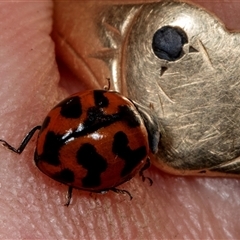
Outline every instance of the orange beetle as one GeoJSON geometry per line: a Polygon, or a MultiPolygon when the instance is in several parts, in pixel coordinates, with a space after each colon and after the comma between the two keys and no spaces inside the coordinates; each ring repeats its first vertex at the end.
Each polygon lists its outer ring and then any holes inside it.
{"type": "MultiPolygon", "coordinates": [[[[72,95],[58,104],[49,112],[42,125],[34,127],[26,136],[17,150],[4,140],[0,140],[7,148],[19,154],[22,152],[33,135],[38,130],[40,130],[37,141],[34,159],[37,167],[45,174],[53,179],[69,186],[67,205],[68,206],[70,202],[73,188],[85,190],[92,192],[101,192],[110,190],[120,193],[126,193],[132,198],[131,194],[128,191],[115,188],[121,184],[129,180],[138,172],[144,181],[143,171],[151,165],[148,157],[149,149],[148,133],[143,120],[134,103],[125,97],[116,92],[103,90],[92,90],[72,95]]],[[[151,184],[152,180],[148,178],[151,184]]]]}

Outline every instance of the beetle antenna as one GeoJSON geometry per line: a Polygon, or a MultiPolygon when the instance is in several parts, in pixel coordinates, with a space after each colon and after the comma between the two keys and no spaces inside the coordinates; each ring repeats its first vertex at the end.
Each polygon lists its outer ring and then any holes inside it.
{"type": "Polygon", "coordinates": [[[107,87],[105,84],[104,89],[104,90],[109,91],[111,87],[111,85],[110,78],[106,78],[108,82],[108,83],[107,87]]]}

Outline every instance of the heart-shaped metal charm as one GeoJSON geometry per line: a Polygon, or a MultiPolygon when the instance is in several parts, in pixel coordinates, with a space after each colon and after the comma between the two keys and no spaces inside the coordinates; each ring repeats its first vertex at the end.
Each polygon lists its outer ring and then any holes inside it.
{"type": "Polygon", "coordinates": [[[105,48],[96,55],[105,60],[111,69],[113,90],[119,91],[147,109],[148,113],[153,119],[156,115],[161,131],[161,139],[159,143],[157,157],[154,162],[161,170],[180,175],[236,176],[240,174],[240,67],[240,35],[236,33],[229,33],[218,19],[202,9],[186,3],[168,2],[129,6],[114,6],[107,9],[101,16],[101,40],[105,48]]]}

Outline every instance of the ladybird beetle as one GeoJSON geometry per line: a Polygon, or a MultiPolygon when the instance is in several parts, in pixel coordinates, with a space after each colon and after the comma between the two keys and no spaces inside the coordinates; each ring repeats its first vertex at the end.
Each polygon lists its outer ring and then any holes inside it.
{"type": "MultiPolygon", "coordinates": [[[[135,105],[132,101],[116,92],[105,90],[91,90],[80,93],[74,94],[62,101],[49,112],[42,125],[34,127],[23,140],[20,146],[16,149],[4,140],[0,140],[4,146],[16,153],[21,154],[24,149],[36,131],[40,130],[38,135],[34,158],[35,164],[44,174],[57,181],[69,186],[66,205],[68,206],[70,202],[73,188],[95,192],[102,192],[111,190],[118,193],[126,193],[132,198],[128,191],[115,188],[119,185],[129,180],[137,173],[145,180],[143,173],[150,165],[149,156],[148,158],[149,148],[148,133],[143,120],[135,105]]],[[[151,186],[153,181],[148,178],[151,186]]]]}

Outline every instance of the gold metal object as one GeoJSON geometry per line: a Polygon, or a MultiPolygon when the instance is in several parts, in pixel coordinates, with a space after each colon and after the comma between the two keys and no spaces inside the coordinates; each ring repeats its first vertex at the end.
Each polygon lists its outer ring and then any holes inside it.
{"type": "Polygon", "coordinates": [[[147,109],[150,116],[157,115],[161,130],[161,138],[158,148],[157,158],[154,160],[154,164],[164,171],[180,175],[235,176],[239,176],[240,172],[240,59],[240,33],[229,33],[218,19],[201,8],[182,2],[164,2],[136,5],[114,6],[108,7],[106,11],[102,12],[99,21],[99,33],[103,46],[103,50],[96,53],[95,57],[103,59],[108,65],[112,72],[111,85],[113,90],[119,91],[147,109]],[[153,37],[156,31],[167,26],[182,30],[187,37],[187,41],[183,45],[181,55],[176,59],[172,61],[157,57],[153,50],[153,37]]]}

